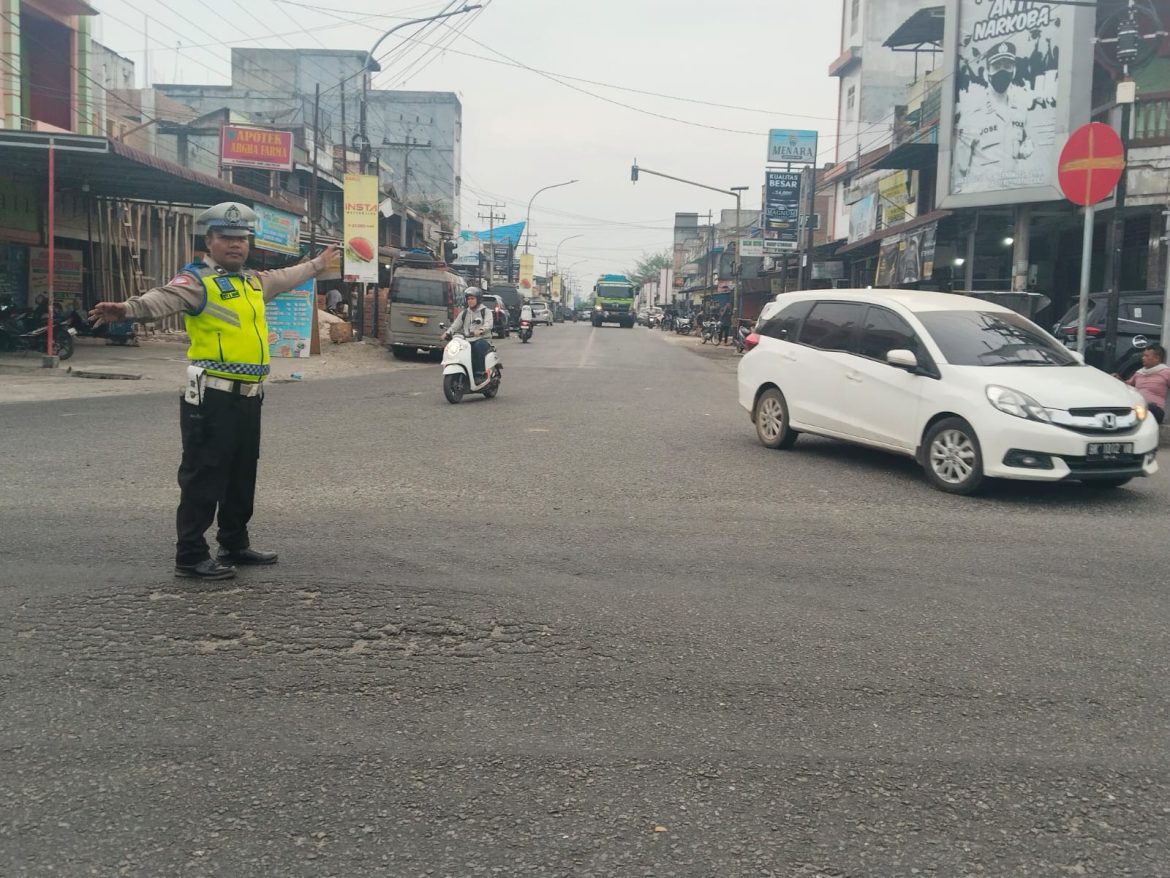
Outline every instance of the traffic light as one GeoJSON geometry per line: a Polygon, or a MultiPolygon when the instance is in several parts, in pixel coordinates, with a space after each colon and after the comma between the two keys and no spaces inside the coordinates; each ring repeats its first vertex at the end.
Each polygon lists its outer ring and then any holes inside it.
{"type": "Polygon", "coordinates": [[[456,242],[452,239],[443,240],[443,254],[445,263],[450,264],[454,262],[456,258],[456,253],[457,247],[456,242]]]}
{"type": "Polygon", "coordinates": [[[635,161],[631,168],[631,182],[638,182],[639,173],[639,169],[635,161]]]}

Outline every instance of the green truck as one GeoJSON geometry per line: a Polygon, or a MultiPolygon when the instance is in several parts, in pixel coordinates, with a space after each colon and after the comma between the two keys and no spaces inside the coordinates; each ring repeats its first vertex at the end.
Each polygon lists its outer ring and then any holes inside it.
{"type": "Polygon", "coordinates": [[[635,302],[639,289],[626,275],[614,274],[605,274],[600,277],[594,288],[594,300],[592,316],[592,326],[599,327],[606,323],[616,323],[625,328],[631,328],[635,325],[636,315],[635,302]]]}

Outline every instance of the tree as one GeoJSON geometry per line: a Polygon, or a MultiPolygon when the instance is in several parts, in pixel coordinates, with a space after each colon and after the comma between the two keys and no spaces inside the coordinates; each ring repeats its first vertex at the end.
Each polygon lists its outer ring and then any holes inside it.
{"type": "Polygon", "coordinates": [[[661,269],[671,267],[673,262],[670,250],[664,250],[657,253],[651,254],[644,253],[633,268],[629,270],[629,276],[635,283],[640,285],[659,279],[661,269]]]}

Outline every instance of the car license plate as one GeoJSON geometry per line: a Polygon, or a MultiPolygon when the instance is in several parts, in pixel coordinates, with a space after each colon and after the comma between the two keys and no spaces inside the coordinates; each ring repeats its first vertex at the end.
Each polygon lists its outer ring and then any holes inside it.
{"type": "Polygon", "coordinates": [[[1113,460],[1125,455],[1133,455],[1134,443],[1107,442],[1109,443],[1089,443],[1087,447],[1086,456],[1088,460],[1113,460]]]}
{"type": "Polygon", "coordinates": [[[426,326],[429,322],[429,318],[422,316],[411,316],[408,320],[412,323],[421,326],[426,326]]]}

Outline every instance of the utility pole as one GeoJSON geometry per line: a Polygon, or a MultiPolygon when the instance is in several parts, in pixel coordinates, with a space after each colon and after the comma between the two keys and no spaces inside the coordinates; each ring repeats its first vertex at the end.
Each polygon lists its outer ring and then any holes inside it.
{"type": "Polygon", "coordinates": [[[551,300],[551,280],[550,267],[554,264],[554,259],[550,257],[539,257],[544,264],[543,270],[546,281],[546,294],[551,300]]]}
{"type": "Polygon", "coordinates": [[[418,149],[433,149],[432,141],[428,140],[425,144],[420,143],[413,135],[414,128],[409,126],[402,142],[383,142],[384,147],[392,149],[400,149],[404,151],[403,166],[403,183],[400,198],[402,205],[400,212],[400,245],[403,249],[407,249],[407,218],[406,211],[407,207],[410,175],[410,156],[412,151],[418,149]]]}
{"type": "MultiPolygon", "coordinates": [[[[1124,250],[1125,211],[1128,171],[1123,171],[1117,186],[1112,221],[1107,241],[1108,249],[1109,280],[1105,340],[1106,361],[1103,365],[1107,370],[1111,369],[1116,346],[1120,306],[1121,275],[1124,250]]],[[[1127,163],[1133,105],[1136,100],[1136,83],[1130,76],[1130,64],[1138,59],[1140,36],[1135,16],[1135,0],[1129,0],[1127,13],[1129,17],[1119,24],[1117,43],[1117,59],[1122,64],[1123,76],[1117,87],[1116,101],[1121,107],[1121,123],[1120,134],[1123,158],[1127,163]]]]}
{"type": "Polygon", "coordinates": [[[319,217],[318,186],[320,131],[319,123],[320,105],[320,84],[316,83],[315,91],[313,130],[314,143],[312,158],[312,175],[310,197],[310,258],[314,255],[316,249],[319,217]]]}
{"type": "Polygon", "coordinates": [[[346,129],[346,111],[345,88],[345,78],[340,81],[340,115],[342,155],[342,175],[348,174],[348,142],[345,135],[346,129]]]}
{"type": "Polygon", "coordinates": [[[479,202],[478,207],[489,209],[486,218],[482,212],[477,217],[482,221],[486,219],[489,223],[489,247],[487,264],[488,268],[486,278],[487,286],[490,286],[494,279],[494,228],[497,220],[502,221],[506,219],[505,214],[496,214],[496,209],[505,207],[504,204],[479,202]]]}

